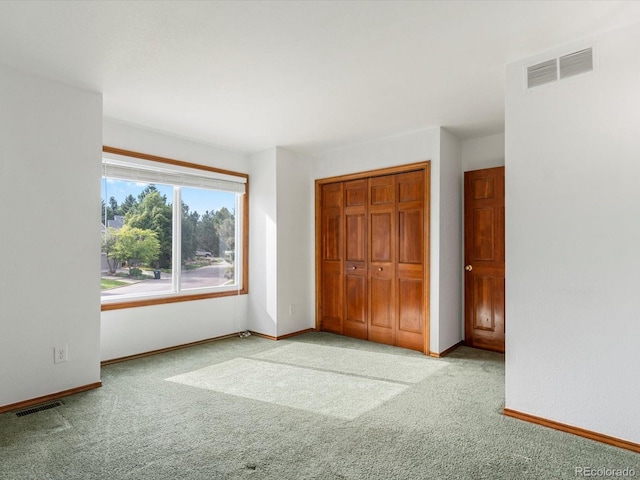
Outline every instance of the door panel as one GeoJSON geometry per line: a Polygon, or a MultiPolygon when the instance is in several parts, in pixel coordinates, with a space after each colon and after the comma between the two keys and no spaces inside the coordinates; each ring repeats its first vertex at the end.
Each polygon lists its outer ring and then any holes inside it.
{"type": "Polygon", "coordinates": [[[330,272],[331,268],[326,267],[322,276],[322,287],[323,291],[322,300],[322,329],[328,331],[335,333],[342,333],[342,284],[343,282],[341,272],[330,272]]]}
{"type": "Polygon", "coordinates": [[[398,278],[398,327],[396,333],[396,345],[406,348],[423,351],[424,347],[424,282],[421,278],[413,280],[404,278],[398,278]]]}
{"type": "Polygon", "coordinates": [[[398,193],[398,203],[400,204],[412,202],[416,202],[423,205],[424,201],[424,171],[415,171],[397,175],[398,193]]]}
{"type": "Polygon", "coordinates": [[[504,299],[505,280],[504,205],[504,167],[465,172],[465,343],[471,346],[504,352],[505,332],[504,299]]]}
{"type": "Polygon", "coordinates": [[[389,205],[393,203],[393,183],[389,183],[384,180],[388,177],[372,178],[371,180],[372,182],[370,193],[371,197],[371,205],[389,205]]]}
{"type": "Polygon", "coordinates": [[[392,280],[388,278],[379,278],[371,278],[371,325],[375,327],[382,327],[393,330],[393,325],[392,306],[389,300],[392,294],[392,280]]]}
{"type": "Polygon", "coordinates": [[[345,307],[343,334],[354,337],[366,339],[368,330],[367,320],[368,310],[367,265],[366,259],[367,255],[367,192],[368,184],[366,180],[357,180],[345,183],[345,206],[344,210],[345,218],[345,268],[344,273],[345,283],[344,287],[345,307]]]}
{"type": "Polygon", "coordinates": [[[399,224],[399,263],[409,263],[422,264],[424,251],[423,240],[424,225],[423,221],[424,217],[424,213],[423,209],[401,211],[398,212],[399,224]]]}
{"type": "Polygon", "coordinates": [[[395,343],[395,334],[394,315],[392,299],[393,299],[393,282],[391,278],[384,278],[377,276],[370,280],[370,299],[369,340],[392,345],[395,343]]]}
{"type": "Polygon", "coordinates": [[[344,334],[350,336],[365,339],[367,338],[367,298],[366,277],[362,275],[347,274],[346,279],[346,310],[344,326],[344,334]]]}
{"type": "Polygon", "coordinates": [[[394,244],[393,239],[393,212],[384,212],[380,213],[371,213],[371,262],[391,262],[393,257],[393,248],[394,244]]]}
{"type": "Polygon", "coordinates": [[[328,212],[323,218],[323,231],[325,232],[323,254],[323,261],[340,261],[340,249],[341,233],[340,235],[341,218],[341,214],[333,215],[328,212]]]}
{"type": "Polygon", "coordinates": [[[494,277],[483,277],[476,274],[473,278],[473,293],[475,302],[474,306],[472,323],[474,329],[493,331],[495,330],[495,326],[494,311],[495,307],[494,302],[494,277]]]}
{"type": "Polygon", "coordinates": [[[364,213],[359,214],[346,214],[346,260],[364,262],[366,253],[366,218],[364,213]]]}
{"type": "Polygon", "coordinates": [[[370,251],[369,259],[370,305],[369,339],[380,343],[395,344],[395,313],[395,271],[396,231],[394,209],[395,211],[395,176],[388,176],[370,178],[370,194],[369,215],[371,228],[369,233],[370,251]]]}
{"type": "Polygon", "coordinates": [[[423,317],[422,313],[423,297],[423,281],[420,279],[415,280],[409,279],[402,279],[398,281],[399,287],[398,304],[399,302],[399,313],[398,330],[407,332],[422,333],[422,325],[423,317]]]}
{"type": "Polygon", "coordinates": [[[504,277],[498,277],[492,276],[482,277],[476,275],[473,280],[474,286],[474,296],[475,304],[472,312],[473,346],[480,348],[504,352],[504,333],[505,329],[504,302],[504,298],[505,281],[504,277]]]}
{"type": "Polygon", "coordinates": [[[345,198],[345,206],[348,207],[361,206],[366,207],[366,181],[362,180],[358,180],[360,181],[347,182],[345,187],[346,191],[345,198]]]}
{"type": "Polygon", "coordinates": [[[472,195],[473,199],[487,199],[494,198],[495,194],[495,178],[478,178],[474,179],[473,184],[473,190],[472,195]]]}
{"type": "Polygon", "coordinates": [[[344,300],[343,283],[343,263],[342,259],[343,251],[342,219],[343,203],[343,185],[339,183],[323,185],[321,190],[322,200],[321,229],[321,279],[322,289],[320,326],[322,330],[338,333],[343,333],[344,300]]]}
{"type": "Polygon", "coordinates": [[[476,261],[493,261],[497,252],[495,250],[495,234],[494,223],[495,225],[494,212],[495,208],[473,208],[473,221],[472,228],[474,233],[471,258],[476,261]]]}
{"type": "Polygon", "coordinates": [[[396,175],[397,195],[396,213],[398,222],[397,283],[397,315],[398,321],[396,335],[396,345],[417,350],[424,350],[425,268],[424,264],[425,226],[425,204],[424,200],[425,184],[424,170],[396,175]]]}

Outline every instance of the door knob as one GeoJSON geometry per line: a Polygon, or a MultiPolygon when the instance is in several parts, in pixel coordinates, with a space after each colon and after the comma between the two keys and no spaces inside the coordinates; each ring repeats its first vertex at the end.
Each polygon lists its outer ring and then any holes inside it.
{"type": "Polygon", "coordinates": [[[465,268],[466,271],[472,271],[473,269],[472,265],[466,265],[465,268]]]}
{"type": "Polygon", "coordinates": [[[384,268],[380,267],[379,266],[378,271],[383,271],[383,269],[384,268]]]}
{"type": "Polygon", "coordinates": [[[352,269],[355,270],[358,268],[355,266],[353,266],[352,269]]]}

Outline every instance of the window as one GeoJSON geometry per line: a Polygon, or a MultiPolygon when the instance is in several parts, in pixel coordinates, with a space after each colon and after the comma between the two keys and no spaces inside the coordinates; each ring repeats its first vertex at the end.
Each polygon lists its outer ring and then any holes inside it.
{"type": "Polygon", "coordinates": [[[247,175],[108,147],[104,147],[102,187],[101,231],[101,297],[103,310],[215,297],[246,292],[246,255],[247,249],[245,232],[247,228],[247,175]]]}

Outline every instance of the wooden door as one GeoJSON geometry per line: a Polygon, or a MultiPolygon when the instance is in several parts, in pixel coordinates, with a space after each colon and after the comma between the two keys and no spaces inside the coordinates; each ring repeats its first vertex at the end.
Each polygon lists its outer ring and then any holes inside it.
{"type": "Polygon", "coordinates": [[[505,242],[504,167],[495,168],[466,172],[464,177],[465,267],[465,343],[470,346],[502,352],[505,350],[505,242]]]}
{"type": "Polygon", "coordinates": [[[321,314],[320,323],[322,330],[342,334],[343,330],[344,300],[343,277],[343,255],[344,249],[343,224],[342,220],[343,214],[343,183],[322,184],[321,193],[321,246],[320,253],[321,275],[320,281],[322,290],[321,303],[321,314]]]}
{"type": "Polygon", "coordinates": [[[344,302],[345,306],[343,334],[350,336],[364,339],[368,339],[368,303],[367,234],[367,211],[368,183],[366,179],[345,182],[344,186],[345,246],[344,276],[345,280],[344,302]]]}
{"type": "Polygon", "coordinates": [[[395,345],[396,335],[396,291],[395,287],[396,229],[396,187],[396,176],[388,175],[369,179],[369,272],[369,303],[370,307],[369,324],[369,340],[385,344],[395,345]]]}
{"type": "Polygon", "coordinates": [[[424,347],[425,291],[425,257],[424,253],[425,231],[425,171],[417,171],[396,175],[396,184],[397,252],[396,321],[396,346],[422,351],[424,347]]]}
{"type": "Polygon", "coordinates": [[[316,181],[316,320],[318,329],[417,350],[428,353],[429,337],[429,162],[414,164],[316,181]]]}

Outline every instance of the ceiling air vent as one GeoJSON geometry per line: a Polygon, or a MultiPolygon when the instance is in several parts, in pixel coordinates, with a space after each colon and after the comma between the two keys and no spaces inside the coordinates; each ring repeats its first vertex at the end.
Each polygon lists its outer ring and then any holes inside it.
{"type": "Polygon", "coordinates": [[[527,68],[527,87],[531,88],[555,81],[558,79],[557,72],[557,59],[554,59],[531,66],[527,68]]]}
{"type": "Polygon", "coordinates": [[[560,57],[559,62],[560,77],[561,79],[588,72],[593,70],[593,55],[592,48],[588,48],[560,57]]]}

